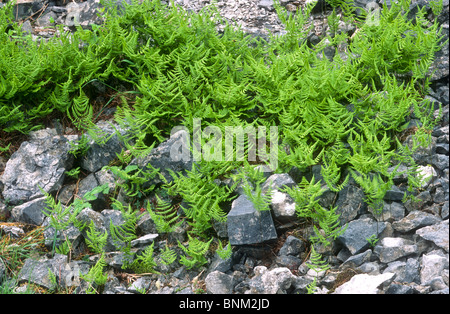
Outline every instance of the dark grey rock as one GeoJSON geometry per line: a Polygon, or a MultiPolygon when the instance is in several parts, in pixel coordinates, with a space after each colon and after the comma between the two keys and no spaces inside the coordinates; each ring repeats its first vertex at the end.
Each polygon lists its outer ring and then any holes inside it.
{"type": "Polygon", "coordinates": [[[354,255],[359,253],[369,248],[369,243],[366,239],[374,235],[378,237],[387,227],[387,222],[377,222],[369,218],[364,218],[349,222],[345,232],[336,239],[341,243],[354,255]]]}
{"type": "Polygon", "coordinates": [[[435,224],[440,222],[441,220],[440,218],[434,215],[421,211],[413,211],[401,220],[393,222],[392,226],[396,231],[404,233],[408,232],[413,231],[419,228],[435,224]]]}
{"type": "MultiPolygon", "coordinates": [[[[149,169],[148,164],[159,170],[160,174],[170,183],[173,179],[170,174],[169,169],[179,174],[183,173],[187,170],[192,170],[193,159],[190,153],[185,156],[180,153],[184,144],[185,146],[190,135],[184,130],[180,130],[174,134],[167,140],[151,151],[149,155],[132,160],[131,165],[136,165],[145,171],[149,169]]],[[[148,181],[148,185],[161,183],[163,182],[159,176],[157,176],[148,181]]]]}
{"type": "Polygon", "coordinates": [[[295,184],[294,180],[293,180],[289,174],[285,173],[281,174],[274,174],[269,177],[263,184],[261,188],[262,192],[265,193],[270,189],[275,190],[279,190],[283,188],[284,187],[293,187],[295,184]]]}
{"type": "Polygon", "coordinates": [[[407,285],[398,284],[396,283],[392,283],[386,291],[386,294],[398,294],[402,295],[413,294],[415,293],[415,290],[411,287],[407,285]]]}
{"type": "Polygon", "coordinates": [[[443,249],[447,252],[449,252],[449,223],[448,218],[447,220],[428,226],[421,228],[416,231],[416,234],[426,240],[434,242],[437,246],[443,249]]]}
{"type": "Polygon", "coordinates": [[[303,241],[291,235],[289,236],[288,236],[285,242],[281,248],[278,254],[280,256],[284,255],[288,255],[297,256],[298,255],[305,250],[305,245],[303,241]]]}
{"type": "Polygon", "coordinates": [[[365,211],[368,205],[364,202],[365,196],[363,190],[353,185],[349,184],[341,190],[338,194],[338,198],[335,205],[337,208],[336,213],[340,215],[341,225],[349,222],[356,218],[357,216],[365,211]]]}
{"type": "Polygon", "coordinates": [[[54,290],[58,288],[65,289],[71,287],[76,287],[80,285],[80,274],[85,274],[89,271],[90,265],[88,262],[78,261],[67,262],[67,256],[58,254],[56,254],[52,259],[44,258],[37,260],[30,258],[26,259],[24,264],[18,276],[18,283],[33,283],[48,289],[54,290]],[[49,272],[50,272],[55,276],[56,281],[52,282],[49,272]]]}
{"type": "MultiPolygon", "coordinates": [[[[449,156],[444,155],[440,154],[436,154],[431,158],[431,162],[430,163],[440,170],[444,170],[444,169],[449,167],[449,156]]],[[[436,148],[437,150],[437,145],[436,148]]]]}
{"type": "Polygon", "coordinates": [[[205,279],[206,288],[206,292],[209,294],[231,294],[233,290],[233,277],[229,275],[223,273],[219,271],[214,271],[210,273],[209,273],[205,279]]]}
{"type": "Polygon", "coordinates": [[[41,225],[44,221],[45,217],[44,210],[47,206],[46,201],[46,197],[42,197],[30,201],[18,206],[16,206],[11,210],[11,214],[15,221],[19,222],[23,222],[35,225],[41,225]]]}
{"type": "Polygon", "coordinates": [[[400,201],[403,199],[405,191],[400,190],[396,185],[393,185],[391,189],[387,191],[384,197],[384,200],[389,201],[400,201]]]}
{"type": "Polygon", "coordinates": [[[289,255],[281,255],[276,258],[275,262],[278,266],[282,267],[286,267],[291,270],[297,270],[300,265],[302,264],[302,260],[299,258],[295,256],[289,255]]]}
{"type": "Polygon", "coordinates": [[[417,253],[417,245],[413,241],[401,238],[386,237],[381,240],[374,248],[374,252],[382,263],[389,263],[396,260],[400,259],[402,257],[417,253]]]}
{"type": "Polygon", "coordinates": [[[61,136],[56,133],[55,129],[45,129],[30,133],[30,140],[22,143],[17,151],[11,156],[6,165],[5,170],[1,179],[4,185],[3,196],[8,203],[16,205],[22,202],[26,202],[32,199],[44,196],[40,189],[41,188],[48,193],[57,191],[62,185],[66,170],[70,168],[73,162],[73,157],[69,152],[71,147],[69,142],[76,140],[79,136],[61,136]]]}
{"type": "Polygon", "coordinates": [[[103,167],[108,165],[112,161],[117,158],[117,154],[119,154],[125,146],[118,134],[124,137],[127,133],[127,131],[122,129],[117,125],[111,122],[105,121],[99,121],[96,125],[99,134],[105,141],[104,143],[92,140],[90,135],[87,135],[89,139],[88,147],[89,147],[86,153],[82,158],[81,163],[82,168],[91,172],[97,172],[103,167]]]}
{"type": "Polygon", "coordinates": [[[370,261],[372,256],[372,249],[371,251],[370,249],[363,252],[349,257],[341,266],[341,268],[347,268],[345,267],[355,268],[361,266],[362,264],[370,261]]]}
{"type": "Polygon", "coordinates": [[[257,211],[252,203],[245,195],[241,195],[237,199],[233,201],[231,209],[228,215],[227,221],[229,241],[231,245],[240,245],[260,243],[270,240],[276,239],[277,237],[276,231],[273,222],[270,211],[257,211]]]}

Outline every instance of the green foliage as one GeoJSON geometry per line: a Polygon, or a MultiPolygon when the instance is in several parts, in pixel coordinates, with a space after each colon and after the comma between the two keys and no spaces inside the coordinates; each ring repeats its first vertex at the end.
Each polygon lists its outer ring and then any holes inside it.
{"type": "Polygon", "coordinates": [[[117,186],[123,188],[127,196],[131,198],[136,197],[141,197],[147,193],[151,192],[155,186],[146,184],[158,175],[158,169],[155,169],[148,164],[147,169],[143,169],[136,165],[127,165],[123,170],[121,166],[111,166],[107,167],[110,171],[120,179],[117,184],[117,186]]]}
{"type": "Polygon", "coordinates": [[[86,236],[85,239],[86,243],[91,250],[95,253],[101,254],[103,252],[106,245],[107,241],[108,234],[106,230],[102,233],[101,230],[97,230],[97,229],[93,221],[91,221],[86,232],[86,236]]]}
{"type": "Polygon", "coordinates": [[[313,218],[317,217],[319,221],[320,219],[317,215],[319,210],[321,212],[321,207],[319,203],[319,198],[324,191],[321,186],[320,180],[316,184],[314,175],[309,183],[304,176],[298,186],[290,187],[286,187],[282,190],[291,196],[295,202],[296,206],[296,210],[298,217],[303,218],[313,218]]]}
{"type": "Polygon", "coordinates": [[[230,258],[232,255],[232,247],[229,242],[225,248],[224,249],[222,242],[220,241],[218,241],[218,249],[215,251],[222,260],[226,260],[230,258]]]}
{"type": "Polygon", "coordinates": [[[185,254],[180,256],[180,263],[184,265],[189,269],[195,267],[199,267],[207,263],[207,260],[205,256],[208,251],[210,245],[214,238],[211,238],[209,241],[205,242],[195,237],[194,239],[188,233],[189,241],[186,247],[178,241],[178,244],[185,254]]]}
{"type": "Polygon", "coordinates": [[[347,227],[341,227],[339,220],[339,216],[336,212],[337,207],[333,207],[328,210],[318,207],[318,217],[320,217],[317,222],[319,224],[320,230],[314,225],[315,236],[310,237],[310,240],[314,243],[319,242],[326,246],[331,244],[331,242],[344,233],[347,227]]]}
{"type": "Polygon", "coordinates": [[[112,220],[110,220],[109,229],[111,237],[113,241],[114,245],[122,250],[129,251],[131,244],[132,240],[136,239],[136,224],[139,218],[139,217],[132,209],[129,204],[127,211],[121,206],[121,213],[124,223],[120,225],[115,225],[112,220]]]}
{"type": "Polygon", "coordinates": [[[330,267],[327,263],[327,262],[322,259],[322,255],[321,254],[316,252],[316,251],[313,245],[311,248],[311,253],[309,261],[306,264],[309,268],[313,270],[317,273],[326,271],[326,270],[330,269],[330,267]]]}
{"type": "Polygon", "coordinates": [[[151,245],[147,246],[143,252],[139,255],[136,256],[133,261],[130,265],[130,268],[137,273],[157,273],[154,268],[158,265],[157,264],[153,258],[154,248],[154,241],[151,245]]]}
{"type": "Polygon", "coordinates": [[[180,195],[189,206],[180,206],[187,217],[189,223],[193,228],[194,233],[201,234],[210,228],[213,219],[220,222],[226,221],[226,215],[220,206],[222,202],[228,201],[231,193],[226,186],[220,186],[215,183],[207,176],[204,176],[195,165],[191,171],[187,171],[186,176],[176,174],[172,172],[173,180],[168,189],[170,195],[180,195]]]}
{"type": "Polygon", "coordinates": [[[98,289],[106,283],[108,277],[107,273],[103,273],[105,266],[106,268],[105,255],[103,251],[95,265],[90,268],[88,273],[84,274],[80,273],[80,278],[84,280],[88,283],[88,287],[86,291],[87,294],[92,294],[99,293],[98,289]]]}
{"type": "Polygon", "coordinates": [[[162,199],[156,194],[156,200],[157,206],[153,209],[151,208],[151,204],[149,201],[147,204],[147,210],[152,220],[155,224],[158,231],[164,233],[169,233],[175,230],[178,226],[182,224],[183,220],[181,220],[173,206],[169,202],[162,199]]]}
{"type": "Polygon", "coordinates": [[[169,265],[176,261],[177,257],[177,255],[175,251],[171,249],[166,245],[164,250],[162,250],[160,254],[162,264],[169,265]]]}

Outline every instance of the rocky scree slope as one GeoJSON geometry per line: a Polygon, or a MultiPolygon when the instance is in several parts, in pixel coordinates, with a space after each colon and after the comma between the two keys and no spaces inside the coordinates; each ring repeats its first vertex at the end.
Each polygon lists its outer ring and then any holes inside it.
{"type": "MultiPolygon", "coordinates": [[[[156,269],[161,273],[144,276],[122,272],[124,257],[111,237],[110,224],[119,225],[124,222],[121,212],[108,207],[108,199],[100,193],[92,204],[92,209],[85,208],[77,218],[87,223],[91,222],[108,234],[105,258],[108,276],[102,293],[138,293],[144,291],[151,293],[307,293],[309,285],[316,279],[317,293],[389,293],[398,294],[421,293],[449,293],[448,267],[449,251],[449,187],[449,139],[448,122],[449,100],[448,73],[444,69],[448,63],[448,45],[435,63],[437,70],[430,97],[443,106],[444,118],[432,131],[432,144],[416,153],[413,158],[430,179],[424,181],[417,202],[402,203],[405,177],[395,178],[395,185],[384,197],[384,214],[380,216],[370,213],[364,199],[364,194],[355,182],[350,182],[341,192],[324,194],[320,200],[324,205],[333,202],[339,208],[343,222],[348,224],[346,231],[320,253],[326,256],[331,267],[328,271],[316,273],[305,264],[310,253],[307,239],[314,233],[311,227],[301,228],[296,220],[292,199],[279,190],[284,186],[294,186],[300,182],[295,173],[274,174],[268,173],[263,187],[270,185],[275,189],[271,204],[272,214],[261,220],[261,225],[252,227],[241,221],[248,221],[258,214],[251,202],[237,189],[238,197],[232,202],[226,226],[215,226],[217,233],[228,237],[233,245],[233,255],[226,260],[207,252],[208,264],[202,268],[191,270],[176,262],[169,265],[160,264],[156,269]],[[378,240],[372,247],[367,239],[375,234],[378,240]]],[[[69,152],[70,146],[79,136],[62,134],[55,129],[48,128],[30,134],[29,139],[7,160],[0,158],[0,217],[10,216],[8,222],[0,222],[0,237],[22,237],[27,230],[25,225],[48,226],[51,219],[43,214],[45,198],[40,187],[47,193],[57,193],[59,201],[64,204],[105,183],[113,189],[119,180],[114,174],[103,169],[122,148],[119,137],[113,136],[104,146],[90,142],[88,154],[81,160],[80,166],[88,175],[78,182],[67,182],[65,172],[73,168],[74,158],[69,152]]],[[[78,274],[87,274],[91,266],[99,259],[98,255],[90,256],[88,260],[69,260],[66,255],[56,254],[26,259],[16,278],[10,278],[6,264],[0,258],[0,282],[16,286],[15,291],[20,292],[19,284],[32,284],[51,290],[73,289],[76,293],[84,293],[88,287],[78,274]],[[56,281],[50,277],[49,269],[56,277],[56,281]]],[[[22,25],[37,37],[52,36],[52,30],[47,27],[55,22],[71,27],[76,20],[83,26],[96,21],[95,9],[99,4],[95,1],[75,2],[19,1],[17,17],[26,20],[22,25]]],[[[270,1],[217,1],[224,17],[235,21],[255,36],[264,36],[267,30],[283,32],[270,1]]],[[[139,251],[153,243],[155,249],[162,251],[167,243],[187,240],[186,230],[182,226],[168,236],[159,234],[147,213],[137,223],[138,238],[132,242],[132,250],[139,251]]],[[[171,161],[169,157],[171,139],[159,145],[149,157],[155,167],[162,166],[176,171],[189,169],[190,165],[171,161]]],[[[71,224],[65,233],[73,245],[74,254],[86,250],[85,234],[71,224]]],[[[318,28],[308,37],[312,40],[327,28],[322,19],[328,13],[320,11],[314,15],[318,28]]],[[[175,2],[195,12],[210,1],[180,1],[175,2]]],[[[51,250],[55,233],[54,229],[46,228],[44,233],[45,245],[51,250]]],[[[106,133],[113,134],[110,121],[101,121],[96,125],[106,133]]],[[[303,3],[299,1],[280,1],[291,11],[303,3]]],[[[320,175],[320,166],[316,166],[305,176],[320,175]]],[[[448,35],[448,13],[442,22],[448,35]]],[[[426,1],[413,1],[412,5],[426,5],[426,1]]]]}

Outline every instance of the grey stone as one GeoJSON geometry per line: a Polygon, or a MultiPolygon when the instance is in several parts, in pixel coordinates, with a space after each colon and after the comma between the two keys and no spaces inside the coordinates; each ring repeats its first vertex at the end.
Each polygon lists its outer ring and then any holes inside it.
{"type": "MultiPolygon", "coordinates": [[[[189,138],[189,133],[184,130],[180,130],[172,135],[169,139],[165,141],[151,151],[149,155],[132,160],[130,165],[136,165],[145,171],[151,170],[147,166],[151,165],[153,167],[159,170],[160,174],[164,177],[167,182],[172,182],[173,178],[170,174],[169,169],[179,174],[183,173],[187,170],[192,170],[193,159],[189,152],[184,156],[178,155],[179,149],[182,150],[183,145],[187,145],[186,142],[189,138]]],[[[159,176],[157,176],[152,179],[149,179],[148,185],[157,184],[163,182],[159,176]]]]}
{"type": "MultiPolygon", "coordinates": [[[[111,235],[110,228],[110,222],[115,226],[122,225],[125,221],[122,214],[119,210],[104,210],[100,213],[88,208],[81,210],[77,217],[77,220],[89,226],[92,220],[97,231],[102,233],[107,232],[108,236],[107,238],[107,242],[104,248],[105,252],[110,252],[120,250],[118,249],[125,244],[120,241],[115,241],[111,235]]],[[[87,237],[87,232],[88,228],[84,228],[82,233],[85,238],[87,237]]]]}
{"type": "Polygon", "coordinates": [[[360,266],[364,263],[369,262],[372,256],[372,249],[371,251],[370,249],[363,252],[349,257],[341,266],[341,268],[347,268],[345,267],[355,268],[360,266]]]}
{"type": "Polygon", "coordinates": [[[103,167],[108,165],[112,161],[117,158],[117,154],[119,154],[126,145],[121,140],[118,133],[123,136],[127,136],[127,131],[122,129],[114,123],[106,121],[99,121],[96,125],[99,134],[106,142],[103,143],[99,141],[95,142],[90,135],[87,135],[89,141],[88,146],[89,147],[86,153],[81,160],[81,167],[90,172],[97,172],[103,167]]]}
{"type": "Polygon", "coordinates": [[[442,207],[441,211],[441,215],[442,219],[448,219],[449,217],[449,201],[445,201],[442,207]]]}
{"type": "Polygon", "coordinates": [[[0,238],[2,234],[4,234],[9,236],[12,238],[18,239],[18,238],[22,237],[25,233],[23,229],[21,227],[13,225],[4,225],[0,224],[0,238]]]}
{"type": "Polygon", "coordinates": [[[289,174],[285,173],[281,174],[274,174],[269,177],[263,184],[261,188],[262,192],[265,193],[270,189],[275,190],[279,190],[283,188],[284,187],[293,187],[295,184],[294,180],[293,180],[289,174]]]}
{"type": "Polygon", "coordinates": [[[233,290],[233,277],[229,275],[223,273],[219,271],[214,271],[210,273],[209,273],[205,279],[206,288],[206,292],[209,294],[231,294],[233,290]]]}
{"type": "Polygon", "coordinates": [[[69,152],[71,147],[69,142],[75,140],[79,136],[61,136],[56,133],[55,129],[45,129],[30,133],[30,140],[22,143],[19,148],[11,157],[6,164],[5,170],[1,179],[4,185],[3,196],[8,203],[15,205],[43,196],[40,187],[47,193],[55,192],[61,187],[65,176],[64,172],[71,167],[73,161],[73,157],[69,152]]]}
{"type": "Polygon", "coordinates": [[[46,27],[55,25],[55,20],[57,19],[57,15],[55,12],[51,11],[44,14],[37,19],[36,22],[37,25],[42,27],[46,27]],[[53,23],[52,21],[53,19],[53,23]]]}
{"type": "Polygon", "coordinates": [[[441,220],[440,218],[434,215],[421,211],[413,211],[401,220],[393,222],[392,226],[396,231],[404,233],[408,232],[413,231],[419,228],[435,224],[440,222],[441,220]]]}
{"type": "Polygon", "coordinates": [[[354,276],[347,282],[336,288],[334,294],[379,294],[386,290],[395,278],[395,273],[385,273],[378,275],[358,274],[354,276]]]}
{"type": "Polygon", "coordinates": [[[288,255],[297,256],[298,255],[305,250],[305,245],[303,241],[291,235],[289,235],[280,250],[278,254],[280,256],[284,255],[288,255]]]}
{"type": "Polygon", "coordinates": [[[417,253],[417,245],[412,241],[401,238],[386,237],[381,240],[374,248],[374,252],[379,258],[382,263],[388,263],[397,260],[402,257],[417,253]]]}
{"type": "Polygon", "coordinates": [[[142,247],[147,246],[154,242],[155,240],[158,236],[158,234],[148,234],[131,241],[131,247],[142,247]]]}
{"type": "Polygon", "coordinates": [[[400,201],[403,199],[404,195],[404,191],[400,190],[396,185],[393,185],[391,189],[387,191],[384,197],[384,200],[389,201],[400,201]]]}
{"type": "Polygon", "coordinates": [[[2,283],[6,277],[6,271],[7,269],[5,264],[2,258],[0,258],[0,283],[2,283]]]}
{"type": "Polygon", "coordinates": [[[353,255],[361,252],[369,248],[369,244],[367,239],[373,235],[378,237],[385,229],[388,223],[384,222],[377,222],[369,218],[364,218],[349,222],[347,227],[344,233],[336,239],[345,246],[353,255]]]}
{"type": "Polygon", "coordinates": [[[293,199],[286,193],[281,192],[274,189],[271,193],[272,197],[271,198],[271,205],[273,212],[275,220],[280,221],[278,222],[284,223],[296,220],[297,216],[296,209],[296,205],[293,199]]]}
{"type": "Polygon", "coordinates": [[[252,203],[245,195],[241,195],[237,199],[233,201],[230,212],[228,213],[227,224],[229,240],[231,245],[239,245],[260,243],[266,241],[276,239],[277,237],[276,231],[273,222],[270,211],[257,211],[252,203]]]}
{"type": "Polygon", "coordinates": [[[437,277],[441,276],[444,269],[448,268],[449,262],[448,256],[443,256],[436,251],[432,251],[431,253],[425,254],[421,257],[421,262],[420,279],[422,285],[428,285],[431,281],[437,277]]]}
{"type": "Polygon", "coordinates": [[[391,204],[384,202],[383,207],[383,209],[381,213],[375,212],[369,206],[369,210],[377,221],[385,221],[390,222],[397,221],[403,218],[404,218],[406,209],[404,205],[400,203],[396,202],[392,202],[391,204]]]}
{"type": "MultiPolygon", "coordinates": [[[[431,162],[430,163],[440,170],[444,170],[444,169],[449,167],[449,156],[444,155],[440,154],[436,154],[431,158],[431,162]]],[[[437,177],[437,174],[436,175],[437,177]]]]}
{"type": "Polygon", "coordinates": [[[255,294],[285,294],[291,287],[295,279],[295,277],[288,268],[284,267],[280,267],[269,270],[264,266],[258,266],[254,268],[255,276],[251,280],[249,284],[250,288],[250,293],[255,294]]]}
{"type": "Polygon", "coordinates": [[[49,250],[53,249],[53,246],[58,247],[62,244],[67,240],[71,243],[71,247],[74,256],[75,256],[83,252],[86,247],[83,235],[81,234],[80,230],[71,223],[63,230],[59,230],[55,236],[55,229],[50,224],[50,217],[46,217],[42,225],[45,228],[44,233],[45,245],[49,250]]]}
{"type": "Polygon", "coordinates": [[[282,256],[278,256],[275,261],[278,266],[282,267],[286,267],[290,269],[291,270],[297,270],[300,265],[302,264],[302,260],[299,258],[295,256],[289,255],[280,255],[282,256]]]}
{"type": "Polygon", "coordinates": [[[233,263],[234,265],[234,261],[233,257],[227,258],[228,259],[223,259],[216,253],[213,258],[211,263],[209,264],[207,273],[210,273],[214,271],[218,271],[224,273],[225,273],[232,269],[233,263]]]}
{"type": "Polygon", "coordinates": [[[68,264],[67,256],[59,254],[55,254],[54,258],[50,259],[44,257],[38,260],[27,258],[18,276],[18,283],[33,283],[48,289],[55,289],[59,287],[63,289],[80,285],[80,274],[85,274],[89,271],[90,265],[89,263],[81,261],[73,261],[68,264]],[[55,277],[57,282],[52,282],[50,276],[50,271],[55,277]]]}
{"type": "Polygon", "coordinates": [[[259,7],[262,8],[267,9],[265,10],[271,11],[275,10],[274,6],[273,5],[273,1],[271,0],[260,0],[260,2],[258,4],[259,7]]]}
{"type": "MultiPolygon", "coordinates": [[[[419,147],[414,151],[412,156],[415,161],[420,165],[425,165],[431,163],[431,159],[432,157],[436,152],[436,139],[435,137],[431,137],[431,143],[426,147],[419,147]]],[[[406,139],[404,143],[405,144],[411,149],[412,149],[413,145],[413,138],[410,134],[406,139]]]]}
{"type": "Polygon", "coordinates": [[[434,242],[438,246],[442,248],[447,252],[449,252],[449,223],[448,219],[441,222],[433,225],[421,228],[416,231],[416,234],[426,240],[434,242]]]}
{"type": "Polygon", "coordinates": [[[18,206],[15,206],[11,211],[11,215],[15,221],[19,222],[23,222],[35,225],[41,225],[44,221],[45,217],[44,210],[47,206],[46,201],[46,197],[42,197],[30,201],[18,206]]]}
{"type": "Polygon", "coordinates": [[[415,290],[411,287],[407,285],[404,285],[396,283],[392,283],[386,291],[386,294],[397,294],[401,295],[414,294],[414,292],[415,290]]]}
{"type": "Polygon", "coordinates": [[[127,291],[129,291],[133,293],[139,293],[142,291],[148,291],[152,283],[152,279],[147,277],[140,277],[134,281],[127,289],[127,291]]]}
{"type": "Polygon", "coordinates": [[[347,223],[351,221],[364,211],[368,207],[364,201],[365,197],[363,190],[353,185],[349,184],[341,190],[338,194],[338,198],[335,205],[337,208],[336,213],[340,215],[341,224],[347,223]]]}

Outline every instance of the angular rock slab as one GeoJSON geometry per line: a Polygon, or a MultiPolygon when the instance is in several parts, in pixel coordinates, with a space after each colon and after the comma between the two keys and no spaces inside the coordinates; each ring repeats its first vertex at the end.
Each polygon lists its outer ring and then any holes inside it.
{"type": "Polygon", "coordinates": [[[231,245],[242,245],[260,243],[270,240],[276,239],[277,237],[276,231],[270,211],[260,211],[256,210],[253,204],[245,195],[241,195],[237,199],[233,201],[231,210],[228,214],[227,225],[229,240],[231,245]]]}
{"type": "Polygon", "coordinates": [[[352,277],[351,280],[345,283],[340,286],[335,290],[334,294],[380,294],[383,290],[383,288],[390,285],[394,279],[396,275],[393,273],[384,273],[380,275],[359,274],[352,277]]]}
{"type": "MultiPolygon", "coordinates": [[[[152,167],[159,169],[159,173],[164,177],[167,182],[171,182],[173,179],[170,173],[171,170],[178,174],[183,173],[187,170],[192,170],[192,157],[188,147],[190,134],[184,130],[180,130],[172,135],[169,139],[163,142],[157,147],[152,150],[148,155],[142,157],[136,158],[131,161],[130,165],[137,165],[140,169],[148,170],[152,167]]],[[[163,182],[160,177],[157,176],[148,182],[149,185],[163,182]]]]}
{"type": "Polygon", "coordinates": [[[354,255],[362,252],[369,248],[369,243],[366,239],[375,234],[377,237],[383,232],[387,225],[387,223],[383,222],[377,222],[369,218],[360,219],[349,222],[347,227],[344,233],[336,239],[340,242],[349,250],[352,255],[354,255]]]}
{"type": "Polygon", "coordinates": [[[12,205],[23,203],[35,198],[44,196],[40,189],[41,188],[48,193],[58,190],[61,186],[64,178],[64,172],[71,167],[73,160],[73,156],[69,153],[71,146],[69,142],[78,139],[77,135],[64,136],[58,135],[54,129],[46,129],[30,133],[30,140],[23,142],[19,148],[11,157],[6,164],[4,173],[1,179],[4,185],[3,196],[12,205]]]}
{"type": "Polygon", "coordinates": [[[426,240],[434,242],[438,246],[442,248],[447,252],[449,252],[449,220],[441,221],[443,222],[430,226],[424,227],[416,231],[416,234],[426,240]]]}
{"type": "Polygon", "coordinates": [[[412,241],[402,238],[398,238],[386,237],[380,241],[380,244],[376,245],[374,249],[374,253],[378,255],[379,258],[382,263],[389,263],[401,258],[402,257],[410,255],[416,253],[418,249],[416,244],[412,241]]]}

